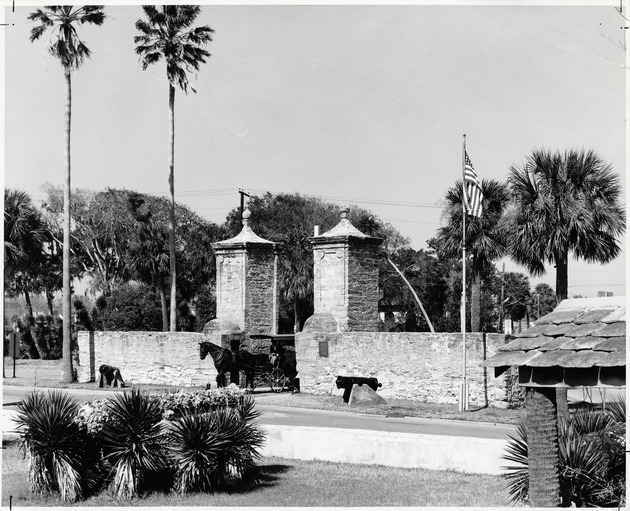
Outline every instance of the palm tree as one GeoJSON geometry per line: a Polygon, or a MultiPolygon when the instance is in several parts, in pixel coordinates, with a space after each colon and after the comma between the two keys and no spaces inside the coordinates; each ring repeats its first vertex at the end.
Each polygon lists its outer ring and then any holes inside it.
{"type": "Polygon", "coordinates": [[[556,295],[559,301],[568,297],[568,257],[571,250],[575,259],[581,258],[589,262],[608,263],[620,253],[618,239],[625,230],[625,213],[619,202],[621,191],[618,176],[614,174],[610,165],[606,163],[593,151],[567,151],[563,154],[537,149],[529,156],[525,165],[511,167],[508,179],[516,209],[511,217],[510,253],[515,261],[525,266],[532,275],[539,276],[545,273],[544,263],[554,264],[556,268],[556,295]]]}
{"type": "Polygon", "coordinates": [[[38,275],[38,266],[42,264],[45,258],[44,247],[47,237],[46,227],[41,215],[35,208],[29,195],[20,190],[9,189],[4,192],[4,252],[5,282],[13,284],[7,286],[7,290],[12,289],[16,292],[24,294],[28,315],[33,317],[33,312],[30,297],[30,291],[37,291],[37,285],[35,281],[38,275]]]}
{"type": "Polygon", "coordinates": [[[167,78],[169,83],[170,143],[169,183],[171,200],[170,211],[169,244],[171,290],[170,303],[170,331],[176,331],[176,272],[175,227],[174,168],[174,151],[175,117],[174,104],[176,83],[186,94],[189,89],[196,92],[189,82],[188,74],[199,70],[200,64],[205,63],[210,54],[204,47],[211,39],[212,30],[209,26],[191,27],[201,10],[199,6],[183,5],[166,5],[159,9],[155,6],[142,6],[148,21],[140,19],[136,23],[136,28],[142,33],[133,40],[137,44],[136,53],[141,56],[141,63],[144,70],[151,64],[158,62],[163,58],[166,62],[167,78]]]}
{"type": "Polygon", "coordinates": [[[30,37],[31,42],[38,40],[49,27],[54,31],[48,50],[55,57],[59,59],[64,71],[66,82],[65,132],[66,136],[65,152],[66,162],[66,174],[64,184],[63,258],[63,357],[61,381],[67,383],[73,381],[73,376],[71,352],[71,319],[70,236],[71,167],[71,158],[70,154],[71,140],[71,75],[73,71],[79,68],[91,52],[78,36],[75,25],[88,23],[100,26],[104,20],[103,6],[84,6],[76,8],[72,6],[48,6],[43,9],[38,9],[29,15],[27,19],[40,23],[32,29],[30,37]]]}
{"type": "MultiPolygon", "coordinates": [[[[466,251],[471,255],[472,263],[471,308],[471,331],[479,331],[481,323],[481,272],[493,261],[503,256],[506,251],[506,244],[503,230],[499,221],[505,209],[509,199],[507,187],[495,180],[484,180],[482,182],[483,204],[483,212],[481,217],[468,217],[466,223],[466,251]]],[[[439,251],[443,257],[458,257],[462,250],[462,182],[458,181],[455,186],[448,191],[446,197],[446,212],[447,224],[439,229],[435,239],[439,251]]]]}

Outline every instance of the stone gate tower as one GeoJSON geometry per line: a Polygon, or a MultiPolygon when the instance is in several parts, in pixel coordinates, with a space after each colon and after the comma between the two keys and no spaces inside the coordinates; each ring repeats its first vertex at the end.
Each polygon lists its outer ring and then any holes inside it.
{"type": "Polygon", "coordinates": [[[250,210],[245,210],[243,214],[243,228],[238,235],[230,239],[215,243],[212,246],[215,251],[216,261],[216,275],[217,317],[205,327],[209,330],[220,332],[273,333],[277,331],[278,308],[277,303],[277,252],[278,244],[262,238],[255,234],[249,226],[250,210]]]}
{"type": "Polygon", "coordinates": [[[379,248],[383,239],[368,236],[354,227],[347,217],[348,210],[343,210],[341,217],[341,221],[332,229],[321,235],[309,238],[313,247],[314,267],[314,316],[308,319],[312,324],[318,316],[322,318],[333,316],[336,321],[336,331],[377,331],[379,327],[378,302],[379,298],[378,279],[379,248]]]}

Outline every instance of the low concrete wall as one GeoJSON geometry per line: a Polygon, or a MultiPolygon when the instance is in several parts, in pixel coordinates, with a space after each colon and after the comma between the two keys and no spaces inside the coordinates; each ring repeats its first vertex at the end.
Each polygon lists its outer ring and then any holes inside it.
{"type": "Polygon", "coordinates": [[[191,386],[204,386],[208,383],[215,385],[217,373],[212,360],[209,356],[204,360],[200,360],[199,345],[200,341],[210,341],[221,346],[221,335],[210,336],[199,333],[182,332],[93,332],[81,331],[78,336],[79,352],[79,363],[76,368],[79,383],[97,381],[99,365],[105,364],[118,367],[125,382],[132,383],[191,386]]]}
{"type": "Polygon", "coordinates": [[[408,468],[422,468],[434,470],[451,470],[468,473],[493,474],[501,474],[500,467],[506,463],[501,458],[506,442],[502,440],[468,437],[460,437],[349,429],[270,425],[261,425],[266,434],[266,441],[260,453],[264,456],[275,456],[289,459],[320,460],[333,462],[378,465],[408,468]]]}
{"type": "MultiPolygon", "coordinates": [[[[296,349],[300,382],[302,391],[317,394],[341,394],[342,390],[336,388],[335,382],[337,375],[353,375],[378,378],[382,386],[378,393],[387,398],[398,398],[439,403],[457,403],[462,375],[462,335],[457,333],[365,332],[346,332],[340,333],[304,332],[296,335],[296,349]]],[[[492,369],[481,368],[481,362],[494,354],[499,346],[505,343],[504,334],[468,333],[467,337],[467,377],[470,387],[470,403],[474,406],[495,406],[505,408],[518,401],[518,397],[513,391],[513,375],[509,372],[501,378],[495,378],[492,369]]]]}

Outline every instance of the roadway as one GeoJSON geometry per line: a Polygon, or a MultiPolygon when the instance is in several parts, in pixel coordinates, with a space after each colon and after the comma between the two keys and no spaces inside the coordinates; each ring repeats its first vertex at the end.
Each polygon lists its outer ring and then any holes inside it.
{"type": "MultiPolygon", "coordinates": [[[[368,414],[277,406],[265,404],[266,394],[254,394],[258,409],[261,413],[258,422],[264,425],[351,429],[387,432],[495,439],[506,439],[508,435],[514,431],[514,426],[494,423],[410,417],[389,417],[368,414]]],[[[60,389],[69,393],[80,403],[113,396],[123,389],[100,389],[95,385],[95,389],[60,389]]],[[[15,405],[33,388],[7,385],[3,384],[3,410],[14,410],[15,405]]]]}

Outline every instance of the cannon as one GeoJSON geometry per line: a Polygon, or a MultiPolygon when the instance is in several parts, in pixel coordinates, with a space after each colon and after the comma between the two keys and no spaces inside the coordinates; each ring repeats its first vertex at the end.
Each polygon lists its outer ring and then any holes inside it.
{"type": "Polygon", "coordinates": [[[382,384],[378,382],[378,379],[374,377],[343,376],[338,376],[336,380],[336,385],[338,389],[344,388],[343,401],[348,404],[353,385],[357,384],[360,386],[365,384],[375,391],[380,387],[382,387],[382,384]]]}

